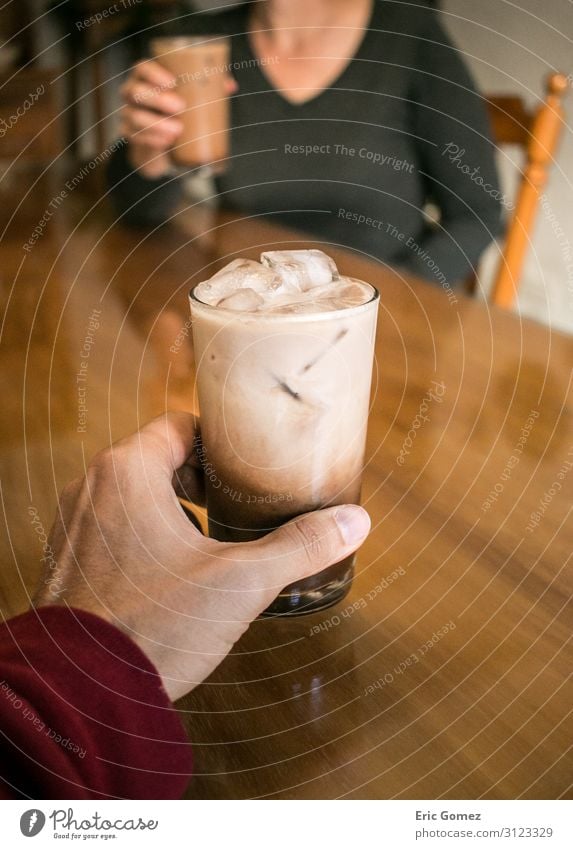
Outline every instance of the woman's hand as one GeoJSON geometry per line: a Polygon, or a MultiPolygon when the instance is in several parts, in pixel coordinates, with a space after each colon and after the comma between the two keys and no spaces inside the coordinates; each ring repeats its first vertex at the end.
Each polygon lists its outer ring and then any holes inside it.
{"type": "Polygon", "coordinates": [[[248,543],[222,543],[206,537],[187,519],[175,491],[198,503],[203,498],[203,482],[199,461],[195,455],[196,419],[188,413],[171,413],[156,419],[137,433],[95,456],[84,477],[65,487],[50,540],[54,561],[36,596],[35,605],[62,604],[87,610],[109,621],[131,637],[154,663],[172,700],[182,696],[210,675],[251,623],[286,585],[318,572],[352,553],[365,539],[371,525],[364,509],[353,505],[325,509],[302,516],[257,541],[248,543]]]}
{"type": "MultiPolygon", "coordinates": [[[[129,140],[128,158],[132,167],[149,179],[156,179],[167,173],[170,167],[169,151],[183,132],[183,123],[179,116],[186,107],[186,101],[176,92],[177,79],[158,62],[154,60],[145,60],[136,64],[120,90],[124,103],[121,111],[120,134],[129,140]]],[[[237,82],[228,74],[225,81],[226,92],[229,96],[237,92],[237,82]]]]}
{"type": "Polygon", "coordinates": [[[129,141],[128,156],[131,166],[140,171],[142,175],[150,179],[160,177],[166,173],[170,166],[168,152],[183,131],[183,123],[177,116],[185,107],[185,100],[176,93],[176,78],[156,61],[147,59],[136,64],[120,90],[124,103],[121,113],[120,133],[129,141]]]}

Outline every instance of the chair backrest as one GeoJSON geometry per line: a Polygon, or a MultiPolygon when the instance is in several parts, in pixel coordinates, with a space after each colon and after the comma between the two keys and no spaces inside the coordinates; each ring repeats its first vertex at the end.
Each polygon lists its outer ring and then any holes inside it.
{"type": "Polygon", "coordinates": [[[508,230],[503,251],[495,278],[490,299],[494,304],[504,307],[511,306],[518,290],[520,277],[540,197],[547,181],[548,172],[562,131],[564,114],[561,102],[570,81],[563,73],[553,73],[546,80],[546,99],[536,110],[528,111],[520,97],[490,97],[487,101],[494,139],[498,145],[517,144],[525,149],[526,161],[517,195],[516,204],[508,230]]]}

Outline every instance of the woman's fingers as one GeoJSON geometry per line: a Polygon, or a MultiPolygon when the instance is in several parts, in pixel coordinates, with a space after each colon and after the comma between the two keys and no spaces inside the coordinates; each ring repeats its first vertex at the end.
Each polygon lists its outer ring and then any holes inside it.
{"type": "Polygon", "coordinates": [[[123,135],[137,143],[159,149],[167,149],[173,144],[182,132],[182,122],[176,118],[160,118],[157,114],[147,110],[130,107],[123,108],[120,130],[123,135]]]}
{"type": "Polygon", "coordinates": [[[142,106],[148,109],[152,109],[170,116],[181,111],[185,108],[185,103],[184,99],[173,91],[166,91],[134,82],[126,87],[123,93],[125,99],[127,103],[137,106],[142,106]]]}
{"type": "Polygon", "coordinates": [[[154,60],[143,60],[135,64],[132,74],[136,79],[160,90],[166,90],[173,89],[176,84],[176,78],[158,62],[154,60]]]}
{"type": "Polygon", "coordinates": [[[182,121],[175,117],[163,117],[152,111],[147,109],[125,106],[122,112],[122,119],[128,123],[132,127],[134,131],[148,129],[152,129],[158,132],[162,132],[168,135],[176,136],[182,131],[182,121]]]}

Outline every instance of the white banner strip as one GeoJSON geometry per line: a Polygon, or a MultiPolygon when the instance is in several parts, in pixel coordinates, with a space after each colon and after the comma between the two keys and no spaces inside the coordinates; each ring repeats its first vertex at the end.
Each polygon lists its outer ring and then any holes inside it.
{"type": "Polygon", "coordinates": [[[172,849],[179,847],[245,847],[249,849],[303,849],[308,846],[348,849],[361,843],[374,849],[409,849],[413,847],[507,847],[569,849],[573,846],[573,804],[569,801],[302,801],[97,801],[56,801],[0,803],[3,845],[11,847],[22,845],[39,846],[65,840],[77,845],[104,841],[118,847],[151,846],[172,849]]]}

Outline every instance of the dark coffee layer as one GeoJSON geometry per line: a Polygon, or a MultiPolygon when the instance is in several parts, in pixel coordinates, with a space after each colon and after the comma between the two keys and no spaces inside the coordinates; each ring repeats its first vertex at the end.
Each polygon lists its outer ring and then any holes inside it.
{"type": "MultiPolygon", "coordinates": [[[[207,503],[210,537],[224,542],[245,542],[258,539],[298,516],[316,508],[316,506],[283,500],[285,494],[253,494],[248,496],[227,484],[214,484],[207,482],[207,503]]],[[[354,568],[354,554],[309,578],[286,587],[265,612],[266,615],[279,615],[308,613],[331,606],[345,596],[351,585],[354,568]]],[[[353,481],[321,508],[346,503],[360,503],[360,481],[353,481]]]]}

